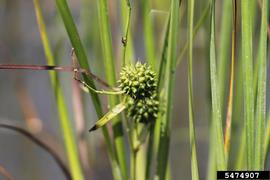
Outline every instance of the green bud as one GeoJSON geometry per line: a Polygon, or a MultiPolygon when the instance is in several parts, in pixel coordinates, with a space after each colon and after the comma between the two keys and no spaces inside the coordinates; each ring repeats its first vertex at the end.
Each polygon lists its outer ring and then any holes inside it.
{"type": "Polygon", "coordinates": [[[156,74],[151,68],[151,67],[146,64],[142,64],[138,61],[135,66],[131,65],[124,67],[120,73],[119,87],[123,90],[126,94],[135,99],[143,99],[151,96],[155,93],[157,85],[156,74]]]}

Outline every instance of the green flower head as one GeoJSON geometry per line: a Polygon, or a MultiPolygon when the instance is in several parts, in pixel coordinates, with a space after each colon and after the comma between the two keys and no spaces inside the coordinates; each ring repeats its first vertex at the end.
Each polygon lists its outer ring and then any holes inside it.
{"type": "Polygon", "coordinates": [[[141,99],[135,100],[131,98],[129,98],[128,105],[128,117],[132,118],[135,122],[144,123],[149,123],[153,122],[157,118],[159,105],[156,94],[153,95],[144,99],[141,99]]]}
{"type": "Polygon", "coordinates": [[[125,93],[126,94],[130,96],[134,99],[143,99],[151,96],[155,93],[157,85],[156,74],[151,68],[151,67],[146,64],[142,64],[138,61],[135,66],[133,65],[128,66],[124,67],[120,73],[120,80],[118,81],[120,84],[119,86],[125,93]]]}

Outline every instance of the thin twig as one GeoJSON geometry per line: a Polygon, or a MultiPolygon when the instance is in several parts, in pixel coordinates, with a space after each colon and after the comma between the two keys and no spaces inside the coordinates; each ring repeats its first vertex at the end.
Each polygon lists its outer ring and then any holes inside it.
{"type": "Polygon", "coordinates": [[[89,71],[85,69],[81,68],[76,68],[68,66],[63,66],[45,65],[32,65],[26,64],[22,65],[16,64],[0,64],[0,69],[7,70],[11,69],[22,70],[37,70],[37,71],[41,70],[45,70],[50,71],[50,70],[66,72],[72,72],[76,71],[76,72],[84,74],[91,77],[102,85],[108,88],[112,88],[108,83],[97,76],[89,71]]]}
{"type": "Polygon", "coordinates": [[[114,95],[119,95],[124,94],[124,91],[106,91],[102,89],[103,90],[97,90],[88,85],[87,83],[78,78],[74,76],[74,80],[78,81],[78,82],[91,91],[98,94],[114,95]]]}
{"type": "Polygon", "coordinates": [[[65,164],[59,156],[53,149],[52,147],[51,147],[40,139],[36,137],[36,136],[29,132],[25,129],[21,127],[14,125],[4,123],[0,123],[0,128],[3,128],[12,130],[17,132],[23,135],[31,140],[36,144],[49,153],[53,158],[59,166],[68,180],[71,180],[71,175],[69,170],[65,164]]]}

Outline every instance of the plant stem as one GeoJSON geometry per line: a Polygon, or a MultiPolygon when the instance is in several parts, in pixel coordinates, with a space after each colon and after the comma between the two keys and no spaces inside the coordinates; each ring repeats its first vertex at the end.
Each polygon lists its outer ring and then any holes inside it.
{"type": "Polygon", "coordinates": [[[132,130],[131,131],[131,141],[132,139],[131,146],[132,146],[131,149],[131,161],[130,159],[131,164],[130,166],[131,170],[130,175],[131,175],[130,179],[132,180],[136,180],[137,178],[137,155],[139,148],[138,150],[139,146],[137,144],[137,140],[136,131],[137,127],[134,123],[132,130]]]}
{"type": "MultiPolygon", "coordinates": [[[[56,0],[56,4],[59,12],[63,21],[70,40],[81,67],[91,72],[90,69],[85,51],[81,41],[76,27],[66,0],[56,0]]],[[[110,138],[109,133],[106,127],[103,127],[102,130],[106,143],[110,160],[111,160],[112,170],[114,177],[120,179],[121,176],[119,174],[119,169],[115,153],[115,150],[113,146],[110,138]]],[[[102,118],[103,114],[100,100],[96,93],[94,93],[90,91],[91,98],[97,114],[98,118],[102,118]]],[[[83,77],[86,83],[95,89],[95,85],[93,80],[91,76],[83,75],[83,77]]]]}
{"type": "MultiPolygon", "coordinates": [[[[76,180],[80,180],[84,179],[84,177],[79,159],[76,142],[76,139],[73,132],[71,122],[69,118],[68,112],[65,101],[64,100],[63,94],[64,94],[59,84],[58,76],[57,76],[56,72],[50,72],[52,86],[53,86],[55,94],[57,106],[59,111],[60,120],[60,124],[62,129],[65,145],[67,151],[67,155],[69,160],[70,170],[71,168],[72,179],[76,180]]],[[[36,13],[37,20],[39,27],[41,37],[45,53],[45,55],[49,65],[54,65],[55,61],[53,55],[49,42],[46,31],[46,29],[42,14],[40,5],[39,0],[34,0],[34,2],[36,13]]]]}
{"type": "Polygon", "coordinates": [[[188,48],[188,93],[189,99],[188,97],[189,111],[189,133],[190,139],[191,159],[191,163],[192,179],[195,180],[199,180],[198,165],[197,159],[196,144],[196,138],[194,124],[194,114],[193,95],[193,46],[193,29],[194,9],[194,0],[189,0],[188,3],[188,29],[189,27],[188,36],[189,45],[188,48]]]}
{"type": "Polygon", "coordinates": [[[123,67],[127,64],[126,61],[126,53],[127,47],[129,40],[129,34],[130,24],[131,12],[131,8],[130,1],[128,0],[126,0],[126,5],[128,9],[128,13],[126,23],[125,34],[123,38],[122,36],[123,51],[122,66],[123,67]]]}
{"type": "Polygon", "coordinates": [[[265,131],[266,107],[266,91],[267,69],[267,22],[268,12],[267,8],[268,2],[267,0],[263,0],[262,3],[261,24],[260,38],[259,45],[258,56],[257,61],[259,69],[257,73],[258,78],[257,91],[256,113],[255,140],[255,169],[258,170],[263,170],[264,168],[264,163],[265,159],[264,152],[264,148],[265,144],[264,143],[265,131]]]}
{"type": "Polygon", "coordinates": [[[221,28],[220,26],[221,31],[219,37],[220,39],[218,49],[218,63],[217,61],[218,84],[220,92],[221,109],[222,113],[222,117],[224,116],[225,104],[224,102],[226,98],[227,90],[228,75],[229,69],[229,63],[228,59],[230,58],[230,43],[231,37],[230,39],[232,28],[232,19],[233,19],[232,15],[233,13],[232,2],[231,0],[230,0],[223,1],[223,6],[221,18],[221,28]]]}
{"type": "Polygon", "coordinates": [[[233,6],[233,24],[232,29],[233,27],[232,34],[232,45],[231,60],[230,77],[229,96],[227,109],[226,122],[224,146],[225,153],[228,158],[229,149],[230,147],[231,129],[232,114],[233,104],[233,98],[234,80],[234,66],[235,62],[236,38],[236,25],[237,21],[236,17],[237,11],[237,5],[236,0],[232,0],[233,6]]]}
{"type": "MultiPolygon", "coordinates": [[[[194,28],[193,36],[193,40],[195,38],[198,32],[203,24],[207,18],[210,11],[211,5],[210,0],[208,4],[209,5],[207,5],[202,13],[202,16],[201,14],[200,18],[196,24],[194,28]]],[[[180,54],[177,59],[177,67],[181,62],[183,57],[188,49],[189,45],[189,41],[186,41],[186,42],[183,49],[180,52],[180,54]]]]}
{"type": "Polygon", "coordinates": [[[244,109],[244,114],[246,133],[246,139],[247,155],[246,160],[247,158],[247,168],[248,170],[252,170],[254,166],[254,133],[255,135],[254,128],[254,97],[253,80],[253,76],[252,43],[252,24],[250,12],[251,1],[247,1],[243,0],[245,1],[241,1],[241,10],[242,24],[241,22],[242,28],[241,26],[242,32],[242,62],[243,76],[244,96],[244,100],[245,104],[244,109]]]}
{"type": "Polygon", "coordinates": [[[131,5],[129,0],[122,0],[120,1],[121,5],[121,21],[122,27],[121,25],[122,30],[122,34],[124,35],[122,38],[123,49],[122,60],[122,66],[125,66],[126,64],[130,64],[134,61],[133,52],[133,42],[131,32],[130,34],[131,28],[131,16],[132,12],[131,5]]]}
{"type": "Polygon", "coordinates": [[[131,158],[131,178],[129,179],[134,180],[136,180],[136,176],[137,172],[136,174],[137,164],[137,150],[136,149],[132,149],[131,158]]]}
{"type": "Polygon", "coordinates": [[[160,121],[160,136],[157,161],[157,178],[161,180],[165,179],[166,171],[168,164],[168,159],[170,139],[170,126],[172,114],[173,94],[174,84],[175,79],[176,57],[176,52],[178,36],[179,11],[179,7],[180,3],[179,0],[172,0],[171,2],[170,17],[170,21],[169,34],[167,54],[166,63],[165,80],[164,84],[165,88],[165,97],[166,101],[164,105],[166,108],[164,117],[160,121]]]}
{"type": "Polygon", "coordinates": [[[212,1],[211,14],[211,22],[210,43],[210,75],[211,85],[212,105],[212,117],[214,127],[215,147],[215,157],[217,165],[217,170],[225,170],[227,167],[226,163],[226,159],[224,151],[224,145],[223,132],[222,123],[221,112],[220,97],[219,90],[217,82],[217,77],[216,56],[216,52],[215,46],[216,48],[215,41],[215,0],[212,1]]]}
{"type": "Polygon", "coordinates": [[[150,0],[141,0],[142,3],[143,19],[144,36],[145,50],[146,54],[146,58],[150,65],[156,70],[157,67],[156,67],[155,42],[153,28],[153,23],[150,14],[150,0]]]}
{"type": "MultiPolygon", "coordinates": [[[[116,82],[114,59],[112,47],[112,42],[109,21],[107,0],[99,0],[98,3],[99,20],[100,32],[101,40],[104,62],[106,79],[111,86],[115,86],[116,82]]],[[[117,117],[115,117],[112,123],[113,124],[113,128],[115,147],[117,160],[119,164],[120,170],[123,177],[123,179],[127,179],[128,175],[128,171],[127,169],[125,152],[124,141],[124,134],[121,119],[118,115],[117,117]]],[[[111,108],[118,104],[119,102],[119,98],[115,96],[109,96],[109,105],[111,108]]]]}

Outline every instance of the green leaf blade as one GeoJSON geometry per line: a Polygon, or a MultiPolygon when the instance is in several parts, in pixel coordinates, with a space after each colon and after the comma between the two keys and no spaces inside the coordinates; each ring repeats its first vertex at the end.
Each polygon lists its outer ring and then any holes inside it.
{"type": "Polygon", "coordinates": [[[267,72],[266,74],[267,66],[266,64],[267,56],[267,6],[268,2],[267,0],[263,0],[262,3],[261,25],[260,37],[258,55],[257,62],[259,67],[258,74],[257,96],[256,109],[256,114],[255,147],[255,169],[258,170],[263,170],[264,166],[264,148],[265,144],[264,144],[266,113],[265,106],[266,108],[266,80],[267,72]]]}
{"type": "Polygon", "coordinates": [[[211,85],[212,105],[212,119],[214,128],[215,154],[216,160],[217,170],[226,170],[227,166],[226,163],[226,159],[224,149],[224,141],[223,136],[222,121],[220,100],[219,87],[218,89],[217,77],[216,55],[215,42],[215,0],[212,1],[211,16],[211,22],[210,43],[210,81],[211,85]]]}
{"type": "Polygon", "coordinates": [[[254,126],[254,100],[253,77],[253,71],[252,48],[252,24],[251,20],[250,11],[249,9],[251,5],[251,1],[241,1],[241,14],[242,20],[241,24],[242,34],[242,62],[243,76],[244,96],[244,100],[245,104],[244,109],[244,114],[246,133],[246,137],[247,155],[246,160],[247,158],[247,166],[248,170],[252,170],[254,167],[254,126]]]}

